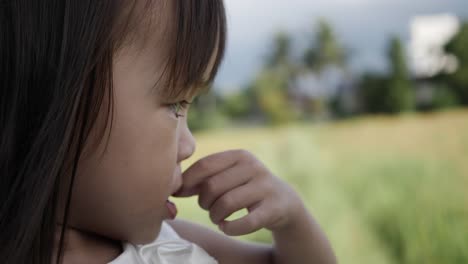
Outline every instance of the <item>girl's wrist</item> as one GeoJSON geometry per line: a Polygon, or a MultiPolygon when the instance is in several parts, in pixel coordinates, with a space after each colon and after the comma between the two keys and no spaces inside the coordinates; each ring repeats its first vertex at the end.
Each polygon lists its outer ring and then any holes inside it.
{"type": "Polygon", "coordinates": [[[310,222],[311,217],[303,201],[299,195],[290,187],[291,191],[290,197],[290,201],[288,204],[287,212],[284,218],[284,220],[277,225],[269,229],[274,233],[288,233],[302,225],[306,224],[310,222]]]}

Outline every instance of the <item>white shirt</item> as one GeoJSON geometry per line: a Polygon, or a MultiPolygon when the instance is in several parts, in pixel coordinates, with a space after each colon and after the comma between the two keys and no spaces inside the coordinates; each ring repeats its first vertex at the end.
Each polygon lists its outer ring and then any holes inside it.
{"type": "Polygon", "coordinates": [[[108,264],[219,264],[216,260],[210,256],[200,247],[195,244],[181,238],[170,225],[163,221],[159,235],[153,242],[143,245],[134,245],[127,242],[122,242],[124,252],[108,264]]]}

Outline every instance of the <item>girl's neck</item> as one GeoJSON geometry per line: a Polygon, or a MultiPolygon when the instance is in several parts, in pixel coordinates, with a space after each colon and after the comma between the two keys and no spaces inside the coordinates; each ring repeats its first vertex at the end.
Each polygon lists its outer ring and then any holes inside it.
{"type": "MultiPolygon", "coordinates": [[[[121,242],[71,227],[65,229],[66,234],[64,241],[62,264],[87,263],[91,264],[98,263],[107,263],[118,257],[123,252],[121,242]]],[[[56,257],[60,238],[60,234],[62,226],[58,224],[55,234],[55,241],[53,251],[53,264],[56,264],[56,257]]]]}

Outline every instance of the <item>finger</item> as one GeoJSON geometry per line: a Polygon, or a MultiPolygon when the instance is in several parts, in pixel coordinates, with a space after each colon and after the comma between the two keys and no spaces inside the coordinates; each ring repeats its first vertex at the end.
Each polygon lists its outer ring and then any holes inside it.
{"type": "Polygon", "coordinates": [[[219,228],[227,235],[234,236],[238,236],[248,234],[255,232],[259,230],[265,226],[268,220],[268,215],[264,209],[262,209],[261,204],[257,204],[255,209],[251,209],[249,213],[243,217],[232,221],[224,221],[219,224],[219,228]]]}
{"type": "Polygon", "coordinates": [[[209,177],[220,172],[236,165],[238,161],[250,155],[252,155],[246,151],[242,150],[229,150],[227,151],[221,152],[209,155],[197,161],[193,164],[182,174],[183,180],[183,186],[174,196],[184,197],[191,196],[198,193],[199,189],[199,184],[209,177]]]}
{"type": "Polygon", "coordinates": [[[226,193],[217,199],[209,210],[210,219],[211,219],[213,223],[217,224],[235,212],[240,210],[254,205],[262,200],[262,193],[255,190],[253,185],[248,183],[237,188],[231,190],[226,193]]]}
{"type": "Polygon", "coordinates": [[[209,178],[200,185],[199,194],[199,199],[198,199],[200,207],[206,210],[212,207],[213,203],[221,196],[228,192],[228,191],[245,184],[249,181],[252,177],[250,173],[249,167],[245,166],[234,166],[213,176],[209,178]]]}

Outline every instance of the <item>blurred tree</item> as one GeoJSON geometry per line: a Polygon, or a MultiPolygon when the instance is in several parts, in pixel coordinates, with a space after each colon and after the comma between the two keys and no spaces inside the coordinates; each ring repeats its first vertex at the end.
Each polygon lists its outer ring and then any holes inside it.
{"type": "MultiPolygon", "coordinates": [[[[323,75],[326,70],[330,70],[334,67],[341,71],[341,76],[334,76],[337,78],[344,78],[340,80],[342,83],[337,84],[338,86],[347,87],[344,83],[348,75],[346,64],[346,52],[344,47],[339,42],[332,26],[328,21],[322,18],[316,24],[314,32],[311,37],[308,45],[302,56],[302,62],[305,72],[311,72],[319,78],[323,75]]],[[[337,93],[330,98],[318,97],[309,98],[309,105],[313,107],[301,109],[305,117],[321,116],[329,114],[330,110],[336,116],[346,114],[343,105],[342,106],[343,100],[340,99],[341,94],[337,93]]],[[[325,89],[335,89],[340,91],[338,92],[346,92],[343,90],[339,90],[338,87],[327,87],[331,84],[323,83],[325,89]]]]}
{"type": "Polygon", "coordinates": [[[255,98],[253,94],[253,90],[251,88],[247,88],[224,96],[222,99],[222,112],[227,116],[232,119],[236,119],[237,120],[242,119],[246,119],[253,114],[253,107],[255,100],[255,98]]]}
{"type": "Polygon", "coordinates": [[[188,126],[192,131],[196,131],[215,128],[220,127],[225,125],[227,121],[226,118],[217,108],[221,99],[212,89],[208,90],[196,97],[190,106],[190,110],[187,118],[188,126]]]}
{"type": "Polygon", "coordinates": [[[295,119],[295,114],[288,99],[287,90],[289,79],[289,73],[284,70],[285,69],[281,67],[276,69],[266,70],[259,74],[252,87],[257,101],[258,106],[268,123],[275,125],[284,123],[295,119]]]}
{"type": "Polygon", "coordinates": [[[241,98],[232,98],[231,104],[229,111],[236,116],[235,112],[241,110],[240,108],[249,109],[250,114],[256,114],[257,109],[263,118],[270,124],[280,124],[294,119],[294,115],[292,114],[290,101],[288,95],[289,84],[294,77],[295,69],[294,63],[290,56],[291,54],[291,38],[286,32],[282,31],[277,33],[273,39],[272,49],[267,56],[264,68],[248,88],[252,90],[246,92],[241,98]],[[240,100],[247,100],[253,104],[241,106],[240,100]]]}
{"type": "Polygon", "coordinates": [[[390,42],[388,54],[390,63],[390,74],[388,84],[388,91],[386,95],[386,102],[385,107],[388,112],[392,113],[396,113],[413,110],[415,105],[414,98],[414,91],[408,72],[405,53],[400,40],[398,37],[393,37],[390,42]]]}
{"type": "Polygon", "coordinates": [[[447,76],[446,77],[448,84],[454,88],[456,93],[458,96],[461,103],[468,106],[468,22],[464,22],[461,27],[460,31],[458,33],[445,47],[445,52],[452,54],[457,58],[458,62],[458,68],[454,73],[447,76]]]}
{"type": "Polygon", "coordinates": [[[303,62],[306,67],[314,71],[320,72],[323,68],[329,65],[333,65],[341,67],[344,67],[346,59],[345,50],[338,42],[332,27],[325,19],[321,19],[317,25],[316,32],[311,41],[303,56],[303,62]]]}
{"type": "Polygon", "coordinates": [[[270,54],[267,58],[266,65],[269,68],[285,67],[289,67],[291,63],[290,60],[291,41],[291,37],[285,31],[280,31],[274,36],[273,43],[273,47],[270,54]]]}
{"type": "Polygon", "coordinates": [[[365,73],[361,78],[359,86],[359,97],[364,111],[368,113],[383,113],[388,111],[386,108],[386,99],[388,95],[388,79],[384,76],[378,74],[372,73],[365,73]]]}
{"type": "Polygon", "coordinates": [[[451,108],[456,106],[459,105],[459,99],[458,97],[450,87],[445,84],[441,83],[443,84],[435,84],[434,92],[433,97],[432,109],[442,109],[451,108]]]}

